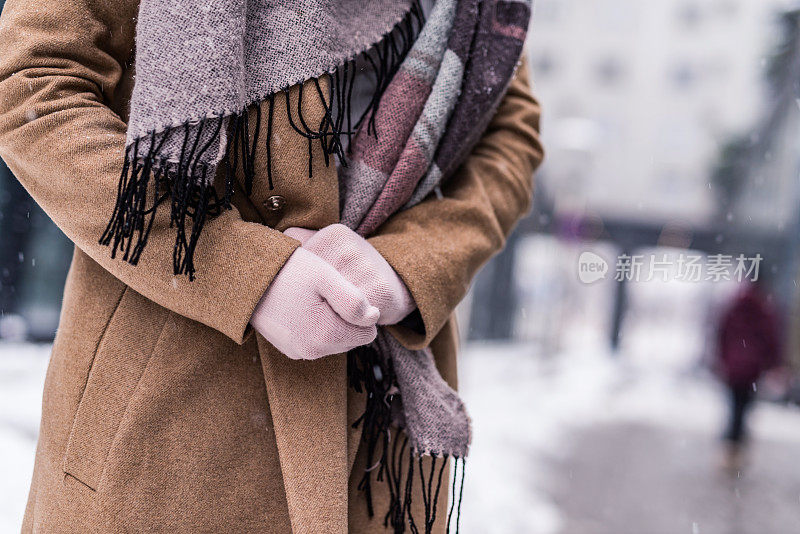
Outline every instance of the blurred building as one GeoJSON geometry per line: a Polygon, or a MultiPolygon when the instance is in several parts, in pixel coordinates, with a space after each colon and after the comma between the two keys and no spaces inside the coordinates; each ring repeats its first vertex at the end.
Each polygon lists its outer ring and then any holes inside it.
{"type": "Polygon", "coordinates": [[[72,255],[72,244],[33,200],[16,180],[6,166],[0,161],[0,338],[46,340],[52,339],[57,327],[65,278],[72,255]]]}
{"type": "Polygon", "coordinates": [[[583,214],[635,220],[680,221],[693,225],[707,224],[715,215],[716,194],[708,178],[718,158],[721,144],[733,135],[748,131],[760,116],[765,90],[765,56],[775,40],[776,13],[784,2],[778,0],[537,0],[529,47],[536,92],[544,104],[543,129],[549,154],[542,175],[546,189],[552,195],[556,214],[583,214]]]}
{"type": "Polygon", "coordinates": [[[542,129],[547,158],[537,180],[536,210],[521,230],[543,232],[523,238],[519,254],[533,256],[516,258],[516,298],[519,302],[513,335],[555,347],[564,339],[575,339],[576,323],[593,331],[609,331],[612,346],[618,348],[621,330],[631,332],[629,315],[646,324],[644,340],[652,345],[652,327],[680,329],[681,339],[697,338],[678,352],[697,354],[714,324],[715,307],[733,290],[725,284],[651,285],[604,282],[591,289],[576,280],[577,257],[585,250],[604,253],[611,262],[616,255],[646,252],[675,253],[690,249],[693,254],[762,254],[772,288],[785,311],[797,296],[797,267],[800,263],[800,183],[798,179],[800,116],[796,100],[800,71],[793,68],[794,49],[785,36],[795,4],[784,0],[537,0],[528,49],[536,91],[543,108],[542,129]],[[543,315],[556,324],[537,329],[543,315]],[[569,335],[558,334],[568,325],[569,335]]]}
{"type": "Polygon", "coordinates": [[[765,58],[765,78],[768,94],[764,108],[755,127],[747,135],[732,141],[722,155],[721,172],[728,172],[729,202],[728,219],[737,226],[748,227],[751,231],[767,234],[795,233],[799,224],[800,190],[797,178],[800,171],[800,2],[780,15],[773,48],[765,58]]]}

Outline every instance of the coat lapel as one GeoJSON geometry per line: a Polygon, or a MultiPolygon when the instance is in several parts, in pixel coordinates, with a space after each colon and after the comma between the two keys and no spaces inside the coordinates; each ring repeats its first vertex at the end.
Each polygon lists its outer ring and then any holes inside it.
{"type": "Polygon", "coordinates": [[[261,335],[257,337],[270,409],[272,413],[279,456],[293,533],[343,533],[347,531],[348,453],[346,355],[331,356],[312,361],[297,361],[289,359],[274,348],[261,335]]]}

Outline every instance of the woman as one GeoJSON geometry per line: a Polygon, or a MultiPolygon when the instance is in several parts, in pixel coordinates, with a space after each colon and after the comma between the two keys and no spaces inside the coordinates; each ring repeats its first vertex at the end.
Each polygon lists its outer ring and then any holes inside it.
{"type": "MultiPolygon", "coordinates": [[[[425,35],[419,6],[397,2],[280,2],[202,2],[59,0],[8,0],[0,24],[0,154],[33,197],[76,245],[45,388],[42,423],[23,532],[373,532],[391,526],[399,532],[416,517],[419,530],[444,531],[448,499],[432,500],[412,475],[398,514],[396,488],[369,480],[375,465],[376,439],[364,439],[371,398],[355,382],[359,364],[344,355],[389,331],[398,351],[430,350],[445,381],[454,386],[457,333],[452,314],[478,268],[494,254],[530,204],[531,177],[542,156],[537,134],[539,109],[530,92],[526,64],[495,82],[505,90],[494,101],[463,110],[460,101],[449,107],[445,140],[459,116],[473,118],[477,144],[461,134],[447,165],[426,167],[448,177],[441,184],[417,177],[419,186],[405,187],[407,205],[379,214],[386,187],[354,224],[343,225],[365,160],[393,149],[390,115],[415,107],[416,101],[392,107],[393,100],[409,93],[403,60],[423,57],[408,51],[425,35]],[[188,112],[178,126],[147,127],[149,119],[210,100],[234,98],[249,105],[198,119],[188,112]],[[285,73],[331,56],[337,70],[308,68],[291,84],[285,73]],[[373,83],[372,96],[361,100],[362,114],[342,103],[366,83],[373,83]],[[294,31],[300,41],[317,33],[316,46],[276,45],[294,31]],[[254,83],[280,88],[248,98],[254,83]],[[264,69],[241,63],[244,56],[264,60],[264,69]],[[330,12],[357,14],[318,24],[330,12]],[[356,69],[370,82],[351,83],[356,69]]],[[[461,92],[434,84],[423,93],[464,97],[472,65],[510,49],[519,57],[524,30],[514,19],[528,6],[519,2],[440,2],[424,8],[429,21],[449,16],[451,29],[471,16],[502,45],[463,57],[457,51],[480,40],[451,31],[438,71],[464,74],[461,92]]],[[[376,366],[374,381],[381,383],[389,367],[376,366]]],[[[501,74],[502,61],[478,72],[501,74]]],[[[384,425],[373,434],[387,439],[392,432],[384,425]]],[[[434,164],[449,153],[440,142],[434,164]]],[[[434,470],[427,455],[420,469],[434,470]]]]}
{"type": "Polygon", "coordinates": [[[765,373],[781,364],[781,355],[779,319],[772,301],[765,292],[763,280],[745,282],[723,313],[718,326],[715,371],[728,390],[729,398],[729,416],[724,436],[725,448],[724,464],[731,471],[738,474],[742,467],[743,454],[747,439],[746,418],[756,398],[756,384],[765,373]]]}

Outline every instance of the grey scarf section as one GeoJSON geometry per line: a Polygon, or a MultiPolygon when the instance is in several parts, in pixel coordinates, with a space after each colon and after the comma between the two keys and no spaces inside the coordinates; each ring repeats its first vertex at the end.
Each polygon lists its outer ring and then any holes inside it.
{"type": "MultiPolygon", "coordinates": [[[[381,40],[410,11],[410,0],[144,0],[140,7],[136,38],[136,83],[132,94],[127,144],[131,145],[138,139],[193,123],[196,130],[202,122],[239,114],[251,104],[264,101],[270,95],[301,82],[329,73],[381,40]]],[[[225,150],[224,136],[229,128],[222,127],[222,142],[212,136],[213,128],[206,124],[206,133],[199,142],[212,140],[212,145],[199,157],[200,163],[212,165],[221,161],[225,150]]],[[[178,162],[182,148],[182,139],[175,135],[159,149],[159,156],[178,162]]]]}

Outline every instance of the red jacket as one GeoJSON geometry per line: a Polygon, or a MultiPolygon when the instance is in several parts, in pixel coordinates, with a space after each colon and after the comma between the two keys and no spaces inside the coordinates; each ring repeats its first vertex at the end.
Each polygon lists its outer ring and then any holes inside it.
{"type": "Polygon", "coordinates": [[[722,318],[719,329],[717,360],[717,369],[722,379],[729,385],[735,387],[749,387],[758,380],[763,372],[777,365],[780,360],[780,347],[778,317],[774,307],[755,284],[750,284],[737,296],[722,318]]]}

